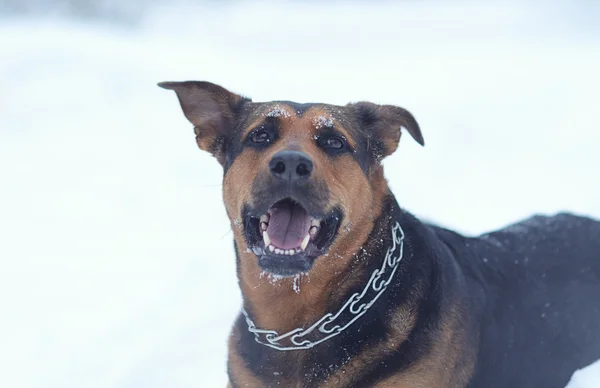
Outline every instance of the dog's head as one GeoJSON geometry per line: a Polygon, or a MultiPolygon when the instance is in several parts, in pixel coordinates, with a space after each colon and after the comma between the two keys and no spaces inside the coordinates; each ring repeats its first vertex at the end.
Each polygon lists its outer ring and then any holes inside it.
{"type": "Polygon", "coordinates": [[[311,270],[316,260],[336,262],[359,249],[380,213],[381,202],[387,190],[380,160],[397,149],[403,127],[422,146],[424,141],[417,122],[409,112],[399,107],[362,102],[340,106],[324,104],[300,104],[286,101],[254,102],[212,83],[190,81],[186,82],[165,82],[158,85],[176,92],[185,116],[194,126],[198,147],[213,154],[224,169],[223,188],[224,202],[235,233],[236,247],[253,259],[261,270],[280,276],[289,276],[311,270]]]}

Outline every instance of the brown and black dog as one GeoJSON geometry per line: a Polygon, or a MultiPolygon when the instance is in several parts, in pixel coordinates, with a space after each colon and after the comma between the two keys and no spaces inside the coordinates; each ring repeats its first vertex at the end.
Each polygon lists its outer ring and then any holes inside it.
{"type": "Polygon", "coordinates": [[[399,207],[384,178],[381,160],[396,150],[403,128],[421,145],[425,144],[418,124],[407,110],[394,106],[362,102],[340,106],[279,101],[256,103],[212,83],[189,81],[158,84],[176,92],[186,117],[194,126],[198,147],[213,154],[224,168],[223,193],[225,207],[233,229],[239,281],[244,305],[230,337],[228,369],[230,387],[398,387],[563,388],[574,371],[600,358],[600,222],[568,214],[547,217],[537,216],[502,230],[477,237],[465,237],[448,230],[421,222],[399,207]]]}

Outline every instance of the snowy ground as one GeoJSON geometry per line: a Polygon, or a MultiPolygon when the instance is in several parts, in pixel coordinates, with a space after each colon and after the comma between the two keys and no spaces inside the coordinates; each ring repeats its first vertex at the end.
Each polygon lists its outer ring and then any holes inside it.
{"type": "MultiPolygon", "coordinates": [[[[406,2],[401,4],[279,3],[179,6],[153,7],[136,27],[44,19],[0,19],[0,326],[0,387],[215,387],[225,385],[225,339],[240,302],[234,271],[231,235],[220,197],[220,171],[218,163],[196,149],[192,130],[181,114],[174,95],[154,86],[162,80],[206,79],[261,100],[278,99],[340,103],[362,99],[402,105],[417,115],[428,145],[423,149],[408,140],[386,162],[388,178],[401,203],[418,215],[466,233],[478,233],[499,227],[532,213],[568,210],[600,217],[598,101],[600,86],[600,5],[573,0],[568,3],[480,3],[406,2]]],[[[600,387],[600,367],[576,375],[575,388],[600,387]]]]}
{"type": "Polygon", "coordinates": [[[593,364],[581,370],[576,371],[573,376],[567,387],[568,388],[596,388],[600,386],[600,361],[598,361],[593,364]]]}

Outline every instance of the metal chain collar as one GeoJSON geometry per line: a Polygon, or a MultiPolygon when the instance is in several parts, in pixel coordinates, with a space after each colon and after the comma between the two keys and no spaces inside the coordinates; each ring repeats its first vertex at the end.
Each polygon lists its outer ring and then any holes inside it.
{"type": "Polygon", "coordinates": [[[398,222],[391,228],[392,236],[392,246],[388,248],[387,252],[381,267],[373,272],[362,292],[353,294],[343,306],[334,314],[328,313],[306,329],[298,328],[280,335],[278,331],[259,329],[250,318],[247,312],[242,308],[248,327],[249,332],[254,333],[256,342],[274,349],[283,351],[309,349],[341,333],[367,312],[370,308],[385,291],[392,280],[403,256],[403,250],[404,232],[398,222]],[[343,320],[338,318],[347,310],[350,316],[343,320]],[[366,294],[373,294],[372,298],[367,302],[362,301],[366,294]],[[315,331],[314,340],[305,338],[315,331]]]}

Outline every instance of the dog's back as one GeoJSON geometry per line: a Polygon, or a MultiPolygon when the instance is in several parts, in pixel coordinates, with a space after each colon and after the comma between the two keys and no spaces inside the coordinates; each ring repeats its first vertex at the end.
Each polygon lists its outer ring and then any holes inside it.
{"type": "Polygon", "coordinates": [[[498,231],[465,240],[466,248],[474,254],[469,256],[477,263],[471,263],[486,284],[486,307],[481,316],[481,344],[476,371],[471,387],[564,387],[574,371],[600,358],[600,228],[600,222],[586,218],[563,213],[552,217],[536,216],[498,231]]]}

